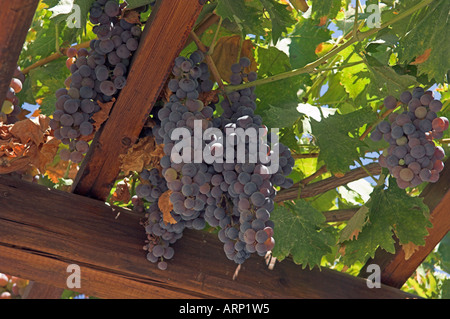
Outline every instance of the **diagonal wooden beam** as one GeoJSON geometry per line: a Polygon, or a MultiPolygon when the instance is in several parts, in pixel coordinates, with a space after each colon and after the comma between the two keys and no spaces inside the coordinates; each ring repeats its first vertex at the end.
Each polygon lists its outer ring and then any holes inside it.
{"type": "Polygon", "coordinates": [[[67,278],[73,273],[67,271],[68,265],[75,264],[80,266],[81,288],[69,288],[75,291],[102,298],[245,298],[273,298],[277,299],[300,298],[415,298],[411,294],[386,286],[370,289],[364,279],[329,269],[303,269],[289,260],[277,263],[271,271],[262,257],[255,256],[247,260],[240,269],[237,278],[233,280],[236,264],[225,257],[222,244],[215,235],[204,231],[186,231],[183,237],[173,246],[176,252],[167,270],[162,271],[147,260],[145,252],[142,248],[146,236],[143,227],[139,224],[140,216],[116,207],[108,206],[104,202],[73,194],[54,190],[35,184],[0,176],[0,271],[60,288],[67,288],[67,278]]]}
{"type": "Polygon", "coordinates": [[[202,9],[201,0],[172,0],[170,1],[160,1],[154,9],[150,18],[145,27],[139,48],[136,52],[127,80],[127,84],[116,101],[108,119],[96,136],[75,180],[73,187],[73,192],[99,199],[106,199],[119,173],[120,167],[119,155],[125,153],[129,147],[135,143],[172,69],[174,60],[180,53],[202,9]]]}
{"type": "Polygon", "coordinates": [[[450,161],[446,160],[445,167],[437,183],[429,183],[419,196],[423,198],[424,202],[430,209],[430,220],[433,226],[428,230],[429,234],[426,238],[426,242],[425,246],[420,246],[409,259],[405,260],[405,253],[397,241],[396,246],[396,254],[390,254],[383,250],[378,250],[374,258],[369,260],[363,268],[360,275],[364,278],[365,270],[369,264],[378,264],[381,269],[381,282],[392,287],[400,288],[408,279],[442,239],[447,234],[450,229],[450,161]]]}
{"type": "Polygon", "coordinates": [[[32,22],[39,0],[26,0],[20,1],[0,0],[0,19],[2,26],[0,30],[0,109],[5,99],[7,91],[22,48],[25,41],[28,30],[32,22]]]}

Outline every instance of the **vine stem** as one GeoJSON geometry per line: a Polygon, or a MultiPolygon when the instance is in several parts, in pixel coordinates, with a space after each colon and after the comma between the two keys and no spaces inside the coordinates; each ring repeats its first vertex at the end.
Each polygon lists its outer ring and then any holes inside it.
{"type": "Polygon", "coordinates": [[[223,83],[222,78],[211,56],[211,55],[208,54],[208,50],[194,31],[191,31],[190,35],[200,51],[202,51],[205,55],[205,59],[208,66],[209,67],[214,78],[217,82],[221,91],[225,93],[225,87],[223,83]]]}
{"type": "Polygon", "coordinates": [[[359,11],[358,13],[360,2],[359,0],[356,0],[355,15],[355,17],[353,29],[353,33],[352,34],[354,38],[355,36],[356,38],[359,27],[358,22],[358,17],[359,11]]]}
{"type": "Polygon", "coordinates": [[[216,32],[213,39],[212,43],[208,51],[208,55],[212,55],[214,51],[218,36],[223,20],[222,16],[221,18],[220,16],[216,32]]]}
{"type": "Polygon", "coordinates": [[[435,0],[425,0],[399,14],[391,20],[381,25],[380,28],[376,28],[363,32],[356,32],[348,41],[332,50],[317,60],[301,68],[286,72],[252,82],[242,84],[234,86],[229,86],[224,90],[228,93],[254,86],[266,84],[296,76],[301,74],[310,73],[316,71],[316,68],[323,64],[329,59],[353,44],[361,41],[376,34],[379,31],[401,20],[414,13],[433,2],[435,0]]]}
{"type": "MultiPolygon", "coordinates": [[[[63,48],[47,57],[42,59],[27,67],[22,70],[22,73],[25,74],[29,73],[32,70],[49,63],[62,57],[65,56],[66,52],[69,47],[67,48],[63,48]]],[[[88,48],[90,44],[90,41],[87,41],[74,46],[73,47],[77,49],[77,50],[83,48],[88,48]]]]}
{"type": "Polygon", "coordinates": [[[377,124],[384,120],[387,117],[396,109],[403,104],[399,101],[394,109],[389,109],[380,115],[376,121],[368,126],[364,132],[360,137],[360,141],[363,141],[377,124]]]}

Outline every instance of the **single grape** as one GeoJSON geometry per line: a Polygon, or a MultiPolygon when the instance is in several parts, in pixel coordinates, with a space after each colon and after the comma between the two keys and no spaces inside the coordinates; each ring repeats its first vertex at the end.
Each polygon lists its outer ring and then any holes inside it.
{"type": "Polygon", "coordinates": [[[396,98],[392,96],[389,96],[384,99],[384,106],[388,109],[395,109],[397,104],[397,100],[396,98]]]}

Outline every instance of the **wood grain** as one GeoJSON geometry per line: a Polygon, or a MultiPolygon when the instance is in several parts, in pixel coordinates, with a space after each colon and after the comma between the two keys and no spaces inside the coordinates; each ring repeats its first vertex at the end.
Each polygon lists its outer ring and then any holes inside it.
{"type": "Polygon", "coordinates": [[[125,153],[136,141],[172,69],[174,60],[180,53],[191,31],[202,8],[198,0],[158,1],[144,30],[140,45],[134,56],[131,69],[127,79],[127,84],[122,91],[111,112],[108,120],[96,136],[75,180],[73,188],[74,192],[98,199],[106,199],[120,170],[120,164],[119,155],[125,153]]]}
{"type": "Polygon", "coordinates": [[[49,189],[39,185],[0,176],[0,271],[64,289],[68,278],[67,265],[74,264],[81,266],[81,289],[71,289],[92,296],[103,298],[277,298],[410,298],[414,296],[384,285],[381,289],[369,289],[364,279],[327,269],[303,270],[289,260],[277,263],[273,270],[268,269],[263,258],[255,256],[245,262],[237,277],[233,280],[236,265],[225,257],[222,245],[215,235],[202,231],[186,231],[184,237],[174,245],[176,253],[167,270],[162,272],[153,264],[147,261],[142,247],[145,239],[144,229],[139,224],[139,216],[119,208],[109,206],[100,201],[77,195],[49,189]]]}
{"type": "Polygon", "coordinates": [[[30,26],[39,1],[40,0],[26,0],[20,1],[0,0],[0,19],[2,26],[0,29],[0,85],[0,108],[5,99],[14,70],[17,65],[17,62],[21,51],[26,38],[27,33],[30,26]]]}

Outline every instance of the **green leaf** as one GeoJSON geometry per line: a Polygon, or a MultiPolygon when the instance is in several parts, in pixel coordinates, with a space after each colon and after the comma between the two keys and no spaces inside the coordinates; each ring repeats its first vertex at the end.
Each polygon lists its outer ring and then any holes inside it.
{"type": "Polygon", "coordinates": [[[377,186],[371,195],[371,199],[365,204],[369,211],[367,215],[367,221],[358,236],[356,240],[349,240],[344,242],[345,252],[343,257],[343,261],[346,265],[350,265],[358,261],[364,262],[369,258],[374,256],[375,252],[379,247],[390,253],[395,253],[393,234],[396,235],[401,245],[411,243],[420,246],[425,244],[425,238],[428,234],[427,228],[433,226],[429,220],[429,208],[423,202],[422,198],[409,196],[406,192],[398,187],[394,178],[389,178],[389,187],[385,189],[385,185],[377,186]]]}
{"type": "Polygon", "coordinates": [[[340,234],[339,241],[341,243],[348,240],[352,240],[353,238],[358,236],[358,235],[362,230],[362,229],[367,222],[367,217],[369,210],[366,206],[362,206],[353,216],[350,220],[348,220],[347,224],[342,230],[340,234]]]}
{"type": "Polygon", "coordinates": [[[258,11],[246,5],[246,1],[242,0],[221,0],[218,4],[216,9],[216,13],[224,19],[228,19],[229,21],[234,22],[246,33],[259,34],[261,30],[258,11]]]}
{"type": "Polygon", "coordinates": [[[314,1],[312,7],[312,17],[315,19],[320,19],[320,18],[325,16],[329,19],[334,19],[337,15],[339,12],[342,6],[342,0],[323,0],[319,1],[314,1]]]}
{"type": "Polygon", "coordinates": [[[448,57],[448,53],[450,49],[450,34],[448,30],[450,7],[450,1],[446,0],[440,0],[432,3],[424,9],[423,17],[420,21],[416,21],[410,30],[400,39],[398,47],[401,51],[400,60],[406,63],[411,63],[419,56],[424,54],[425,50],[431,49],[430,55],[425,62],[418,64],[418,68],[419,74],[424,74],[428,75],[429,80],[435,79],[438,83],[443,83],[445,75],[450,69],[450,61],[448,57]]]}
{"type": "Polygon", "coordinates": [[[376,96],[387,96],[391,95],[395,96],[399,98],[401,93],[409,88],[419,85],[415,77],[408,75],[400,75],[395,72],[392,68],[385,66],[368,66],[368,68],[371,73],[370,79],[369,92],[376,96]]]}
{"type": "Polygon", "coordinates": [[[316,60],[318,57],[315,52],[316,48],[320,43],[328,41],[331,37],[331,31],[324,27],[317,26],[315,20],[301,18],[299,22],[295,27],[294,31],[290,34],[289,38],[291,41],[289,48],[290,60],[293,68],[300,68],[316,60]]]}
{"type": "Polygon", "coordinates": [[[295,263],[301,264],[304,269],[308,264],[310,269],[319,265],[323,256],[331,252],[331,245],[335,245],[335,238],[331,233],[323,229],[322,225],[326,220],[323,214],[314,208],[304,200],[300,199],[293,204],[285,201],[284,206],[277,206],[272,214],[272,219],[275,225],[274,232],[275,246],[272,253],[277,259],[282,260],[291,255],[295,263]]]}
{"type": "Polygon", "coordinates": [[[291,27],[295,24],[295,20],[287,9],[289,7],[278,2],[273,0],[260,0],[265,9],[267,10],[270,16],[270,20],[272,24],[272,39],[274,44],[276,44],[281,36],[283,32],[287,32],[287,29],[291,27]]]}
{"type": "MultiPolygon", "coordinates": [[[[262,85],[256,87],[255,92],[259,99],[258,105],[255,113],[261,115],[266,126],[273,128],[282,128],[292,126],[301,115],[297,110],[298,101],[297,92],[300,86],[299,77],[292,77],[290,78],[262,85]],[[279,92],[283,92],[282,96],[279,92]]],[[[257,47],[257,55],[259,67],[258,74],[258,78],[264,78],[291,70],[291,66],[289,61],[289,57],[282,51],[274,47],[265,48],[257,47]]]]}
{"type": "Polygon", "coordinates": [[[448,273],[450,273],[450,233],[448,233],[441,241],[439,244],[437,252],[438,252],[441,257],[441,262],[440,266],[442,270],[448,273]]]}
{"type": "Polygon", "coordinates": [[[56,48],[56,24],[47,22],[47,20],[39,30],[36,35],[36,39],[27,47],[27,55],[28,55],[35,59],[37,57],[46,57],[55,52],[56,48]]]}
{"type": "Polygon", "coordinates": [[[449,280],[448,278],[443,280],[441,288],[441,294],[440,298],[443,299],[450,299],[450,278],[449,280]]]}
{"type": "Polygon", "coordinates": [[[343,115],[337,113],[324,119],[319,122],[311,118],[312,133],[316,138],[316,142],[320,149],[319,160],[323,160],[326,164],[329,171],[333,173],[344,173],[350,170],[349,168],[359,156],[357,148],[365,146],[365,143],[359,140],[357,133],[356,135],[357,130],[365,124],[376,121],[376,114],[368,107],[343,115]],[[354,134],[354,137],[349,136],[349,133],[354,134]]]}

